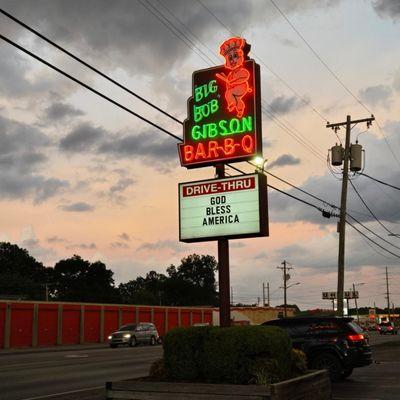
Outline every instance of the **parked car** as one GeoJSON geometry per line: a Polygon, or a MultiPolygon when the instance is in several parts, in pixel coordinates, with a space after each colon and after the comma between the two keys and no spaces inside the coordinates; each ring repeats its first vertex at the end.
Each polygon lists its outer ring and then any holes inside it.
{"type": "Polygon", "coordinates": [[[128,345],[132,347],[140,343],[144,343],[154,345],[160,342],[158,331],[153,323],[139,323],[137,324],[129,324],[121,326],[117,331],[108,336],[108,341],[111,348],[115,348],[119,345],[128,345]]]}
{"type": "Polygon", "coordinates": [[[328,369],[332,380],[336,381],[350,376],[354,368],[368,365],[372,363],[372,355],[368,335],[354,322],[352,318],[328,317],[296,317],[269,321],[262,324],[269,326],[269,325],[278,326],[286,330],[292,340],[294,348],[302,350],[307,356],[308,367],[311,369],[328,369]]]}
{"type": "Polygon", "coordinates": [[[398,329],[394,324],[393,322],[383,322],[379,324],[379,333],[382,334],[388,334],[397,335],[398,331],[398,329]]]}

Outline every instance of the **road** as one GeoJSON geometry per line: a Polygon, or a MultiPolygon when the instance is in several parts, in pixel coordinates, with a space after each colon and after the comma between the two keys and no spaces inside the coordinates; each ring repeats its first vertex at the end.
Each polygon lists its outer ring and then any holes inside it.
{"type": "Polygon", "coordinates": [[[400,365],[400,336],[382,335],[372,333],[370,336],[370,342],[373,347],[373,355],[375,363],[367,367],[355,369],[352,375],[346,381],[332,384],[333,394],[333,400],[392,400],[400,398],[400,381],[399,377],[400,365]],[[396,342],[399,344],[388,346],[390,342],[396,342]]]}
{"type": "Polygon", "coordinates": [[[153,361],[161,357],[162,351],[162,346],[139,346],[135,348],[123,348],[111,349],[107,347],[82,350],[74,349],[67,349],[63,351],[34,352],[30,353],[18,352],[0,355],[0,399],[5,400],[56,400],[65,400],[104,399],[104,387],[106,381],[132,378],[147,375],[150,366],[153,361]]]}
{"type": "MultiPolygon", "coordinates": [[[[97,347],[89,349],[76,348],[57,349],[57,351],[28,351],[0,352],[0,400],[105,400],[104,386],[106,381],[132,378],[147,375],[150,366],[153,361],[161,357],[162,347],[141,346],[134,348],[125,348],[112,349],[97,347]]],[[[351,377],[345,381],[333,385],[333,400],[383,400],[400,398],[400,381],[399,377],[400,363],[400,345],[392,347],[380,346],[384,342],[400,341],[400,336],[383,336],[373,333],[370,335],[374,357],[377,363],[367,367],[356,369],[351,377]]]]}

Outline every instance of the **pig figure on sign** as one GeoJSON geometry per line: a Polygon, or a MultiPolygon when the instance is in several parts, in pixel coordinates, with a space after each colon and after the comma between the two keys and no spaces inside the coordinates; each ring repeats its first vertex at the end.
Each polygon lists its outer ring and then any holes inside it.
{"type": "Polygon", "coordinates": [[[231,70],[228,75],[216,73],[216,77],[224,81],[226,85],[225,98],[227,103],[228,111],[232,112],[235,111],[238,118],[243,116],[245,105],[243,98],[246,94],[252,92],[252,90],[249,86],[250,73],[247,69],[243,67],[246,55],[250,48],[244,39],[237,37],[233,37],[226,40],[220,47],[220,53],[225,59],[225,67],[231,70]]]}

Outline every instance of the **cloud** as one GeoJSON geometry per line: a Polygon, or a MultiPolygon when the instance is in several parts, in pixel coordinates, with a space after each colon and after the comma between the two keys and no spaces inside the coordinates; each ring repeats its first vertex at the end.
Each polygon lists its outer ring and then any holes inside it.
{"type": "Polygon", "coordinates": [[[400,2],[397,0],[376,0],[374,1],[373,2],[373,6],[378,15],[382,17],[385,17],[393,19],[394,23],[400,20],[400,2]]]}
{"type": "Polygon", "coordinates": [[[60,141],[60,150],[68,152],[80,152],[87,151],[103,137],[105,133],[103,129],[94,127],[88,123],[82,123],[76,127],[66,136],[60,141]]]}
{"type": "Polygon", "coordinates": [[[119,248],[128,249],[129,247],[126,243],[122,242],[113,242],[112,244],[111,242],[111,247],[114,248],[119,248]]]}
{"type": "Polygon", "coordinates": [[[305,105],[306,104],[296,97],[295,96],[287,97],[280,95],[272,100],[269,106],[275,114],[279,115],[283,115],[299,109],[305,105]]]}
{"type": "Polygon", "coordinates": [[[78,202],[68,205],[61,206],[62,211],[71,212],[90,212],[94,210],[95,208],[94,206],[84,202],[78,202]]]}
{"type": "MultiPolygon", "coordinates": [[[[271,221],[275,222],[304,221],[322,225],[329,224],[336,224],[336,218],[327,219],[322,217],[321,212],[275,191],[269,190],[269,213],[271,221]]],[[[395,193],[391,192],[363,177],[354,180],[354,184],[367,203],[381,221],[386,222],[390,228],[390,224],[397,224],[400,220],[400,203],[395,193]]],[[[380,139],[369,133],[364,133],[359,139],[366,152],[366,173],[400,187],[400,176],[396,169],[388,168],[388,163],[394,163],[384,140],[380,139]]],[[[322,198],[331,203],[340,205],[341,181],[336,180],[329,172],[323,175],[310,177],[302,184],[300,188],[322,198]]],[[[363,222],[373,221],[373,217],[366,210],[350,186],[348,196],[348,212],[363,222]]],[[[387,136],[387,140],[394,149],[400,148],[400,139],[396,127],[400,126],[400,121],[392,121],[384,126],[387,136]],[[394,130],[390,136],[391,129],[394,130]]],[[[332,210],[329,206],[321,203],[301,193],[295,189],[285,189],[288,193],[312,203],[327,210],[332,210]]],[[[391,230],[397,230],[394,225],[391,230]]]]}
{"type": "Polygon", "coordinates": [[[126,233],[122,232],[124,233],[122,233],[119,235],[117,236],[121,239],[126,241],[130,241],[130,236],[126,233]]]}
{"type": "Polygon", "coordinates": [[[68,117],[73,117],[80,116],[84,115],[84,112],[68,104],[60,102],[56,102],[51,105],[45,109],[45,119],[52,121],[57,121],[62,120],[68,117]]]}
{"type": "Polygon", "coordinates": [[[359,94],[361,99],[362,100],[371,105],[380,105],[386,107],[390,106],[390,101],[392,97],[393,93],[392,89],[389,86],[380,84],[380,85],[373,86],[360,90],[359,94]]]}
{"type": "Polygon", "coordinates": [[[301,163],[301,160],[289,154],[283,154],[270,164],[268,166],[269,168],[286,166],[297,165],[301,163]]]}
{"type": "Polygon", "coordinates": [[[109,190],[110,190],[110,194],[120,193],[124,191],[130,186],[132,186],[135,182],[135,180],[128,178],[122,178],[118,180],[118,181],[115,185],[111,186],[109,190]]]}
{"type": "Polygon", "coordinates": [[[67,181],[54,178],[46,178],[40,175],[21,175],[12,171],[0,171],[0,198],[7,199],[24,199],[28,197],[33,197],[34,202],[38,204],[58,194],[70,186],[67,181]]]}
{"type": "Polygon", "coordinates": [[[175,240],[171,240],[167,239],[165,240],[161,240],[154,242],[146,242],[139,246],[137,249],[138,252],[143,251],[154,251],[164,249],[170,250],[176,253],[182,250],[187,249],[185,246],[175,240]]]}
{"type": "MultiPolygon", "coordinates": [[[[169,13],[170,12],[184,24],[190,27],[199,39],[203,41],[218,34],[222,28],[211,13],[215,14],[236,34],[261,24],[268,25],[279,16],[263,3],[256,0],[241,1],[237,0],[231,2],[229,8],[223,0],[214,1],[205,8],[201,3],[193,2],[188,8],[186,0],[174,0],[167,3],[163,2],[156,6],[148,3],[140,3],[129,0],[121,0],[113,2],[106,0],[89,0],[72,7],[67,2],[48,0],[42,0],[39,6],[34,6],[30,0],[10,1],[3,1],[3,7],[23,20],[30,21],[31,25],[40,27],[41,32],[52,37],[55,41],[73,48],[79,54],[84,54],[86,59],[95,60],[97,64],[107,69],[124,68],[132,74],[156,74],[164,77],[166,72],[172,71],[193,54],[191,47],[186,44],[179,33],[165,26],[174,24],[179,26],[169,13]]],[[[286,12],[300,12],[312,8],[324,8],[340,3],[329,0],[302,0],[295,3],[289,2],[282,5],[286,12]]]]}
{"type": "Polygon", "coordinates": [[[53,237],[48,237],[47,240],[48,243],[62,243],[66,241],[64,238],[61,238],[57,236],[51,236],[53,237]]]}
{"type": "Polygon", "coordinates": [[[78,244],[74,244],[67,246],[66,245],[66,249],[75,249],[77,248],[85,250],[92,250],[97,249],[97,248],[96,244],[92,242],[93,243],[87,243],[89,244],[84,243],[78,244]]]}

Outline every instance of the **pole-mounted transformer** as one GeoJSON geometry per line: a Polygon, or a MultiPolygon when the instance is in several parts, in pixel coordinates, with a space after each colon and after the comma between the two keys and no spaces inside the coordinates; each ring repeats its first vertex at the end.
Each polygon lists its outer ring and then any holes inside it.
{"type": "Polygon", "coordinates": [[[350,161],[350,170],[354,172],[359,172],[362,168],[362,145],[358,144],[358,142],[355,143],[357,144],[351,144],[350,151],[350,156],[351,154],[350,161]]]}
{"type": "Polygon", "coordinates": [[[338,166],[342,165],[344,157],[344,149],[341,144],[339,145],[336,144],[336,145],[331,148],[331,164],[334,166],[338,166]]]}

